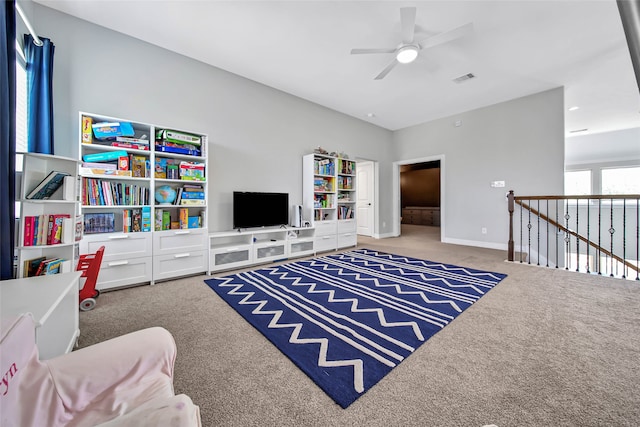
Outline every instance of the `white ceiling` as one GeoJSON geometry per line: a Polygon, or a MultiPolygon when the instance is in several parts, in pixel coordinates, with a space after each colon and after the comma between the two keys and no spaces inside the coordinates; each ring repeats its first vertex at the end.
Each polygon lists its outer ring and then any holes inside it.
{"type": "Polygon", "coordinates": [[[360,119],[394,130],[561,86],[565,86],[565,107],[580,106],[579,111],[565,112],[566,130],[589,129],[588,134],[640,126],[640,97],[615,0],[523,1],[303,1],[180,1],[154,0],[120,1],[35,0],[44,5],[179,53],[360,119]],[[415,63],[397,66],[385,79],[376,81],[374,77],[392,61],[392,54],[350,55],[351,48],[397,47],[401,41],[399,8],[417,6],[417,40],[472,22],[475,30],[470,36],[422,51],[415,63]],[[477,77],[459,85],[451,79],[472,72],[477,77]]]}

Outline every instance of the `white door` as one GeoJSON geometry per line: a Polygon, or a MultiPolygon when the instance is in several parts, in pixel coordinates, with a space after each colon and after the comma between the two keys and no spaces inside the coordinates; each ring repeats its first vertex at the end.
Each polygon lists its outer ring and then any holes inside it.
{"type": "Polygon", "coordinates": [[[357,225],[357,233],[366,236],[373,236],[374,232],[374,210],[375,206],[374,177],[374,164],[370,161],[365,162],[358,162],[356,167],[357,193],[356,213],[357,225]]]}

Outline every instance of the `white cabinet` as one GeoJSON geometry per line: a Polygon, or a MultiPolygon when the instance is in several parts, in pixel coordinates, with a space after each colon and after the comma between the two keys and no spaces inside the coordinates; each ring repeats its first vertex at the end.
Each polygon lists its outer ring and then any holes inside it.
{"type": "Polygon", "coordinates": [[[207,236],[206,229],[202,228],[190,229],[171,230],[154,232],[153,238],[154,242],[153,246],[154,254],[153,276],[154,280],[160,280],[174,277],[200,273],[207,270],[208,256],[206,252],[207,236]]]}
{"type": "Polygon", "coordinates": [[[27,313],[31,313],[36,323],[36,342],[41,360],[48,359],[70,352],[73,348],[79,335],[79,284],[80,272],[71,272],[46,276],[42,276],[3,281],[0,287],[0,304],[1,322],[7,322],[12,318],[27,313]]]}
{"type": "Polygon", "coordinates": [[[81,242],[80,253],[94,253],[102,246],[106,246],[96,288],[100,291],[139,283],[152,282],[152,255],[153,241],[151,233],[118,233],[104,233],[85,236],[81,242]]]}
{"type": "Polygon", "coordinates": [[[81,207],[85,220],[85,238],[80,252],[95,252],[99,246],[105,245],[105,254],[98,280],[98,289],[106,289],[206,272],[208,263],[207,240],[207,210],[208,138],[205,134],[84,112],[80,112],[80,144],[81,207]]]}
{"type": "Polygon", "coordinates": [[[208,270],[212,272],[245,267],[258,264],[315,254],[315,232],[314,228],[304,227],[306,228],[268,229],[262,229],[251,231],[234,231],[214,233],[209,234],[209,265],[208,270]]]}
{"type": "Polygon", "coordinates": [[[319,154],[310,154],[303,157],[303,201],[305,220],[309,220],[316,229],[315,238],[315,250],[319,252],[357,245],[357,238],[355,217],[356,189],[356,163],[351,160],[319,154]]]}
{"type": "Polygon", "coordinates": [[[44,154],[30,153],[22,153],[23,161],[21,187],[19,195],[20,209],[20,226],[17,249],[18,263],[17,277],[21,278],[36,274],[39,261],[59,259],[63,261],[60,266],[63,272],[74,271],[77,260],[77,243],[75,239],[75,222],[78,211],[77,189],[78,171],[78,162],[74,159],[44,154]],[[33,193],[52,172],[59,172],[60,177],[65,175],[56,191],[46,198],[38,198],[42,193],[34,198],[33,193]]]}

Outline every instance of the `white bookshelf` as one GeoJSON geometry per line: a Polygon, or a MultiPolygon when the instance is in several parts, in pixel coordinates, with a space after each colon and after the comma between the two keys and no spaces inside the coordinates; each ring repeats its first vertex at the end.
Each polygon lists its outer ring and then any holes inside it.
{"type": "Polygon", "coordinates": [[[356,186],[356,161],[320,154],[308,154],[303,157],[303,206],[305,220],[309,221],[316,230],[315,237],[315,248],[317,252],[327,251],[357,245],[357,230],[355,203],[357,199],[356,186]]]}
{"type": "Polygon", "coordinates": [[[81,186],[81,209],[83,214],[102,214],[113,215],[113,229],[86,231],[80,247],[80,253],[94,253],[101,245],[106,246],[97,287],[102,290],[167,279],[206,272],[208,263],[207,240],[207,210],[208,138],[206,134],[93,113],[79,112],[80,138],[79,147],[81,186]],[[89,117],[92,123],[130,123],[134,131],[132,146],[112,146],[113,142],[96,139],[93,133],[91,139],[83,139],[83,121],[89,117]],[[124,172],[110,172],[106,174],[93,170],[98,168],[84,167],[83,157],[93,154],[110,153],[123,150],[129,160],[130,177],[124,172]],[[204,197],[190,205],[172,204],[162,204],[154,199],[156,191],[160,186],[169,186],[176,192],[190,185],[200,186],[204,197]],[[156,133],[163,130],[178,131],[198,138],[199,142],[187,148],[157,144],[156,133]],[[95,180],[114,190],[116,197],[96,202],[87,195],[95,180]],[[147,196],[136,200],[117,198],[123,185],[138,188],[147,196]],[[203,166],[202,179],[188,179],[183,164],[203,166]],[[137,164],[144,164],[144,168],[133,169],[133,160],[137,158],[137,164]],[[145,216],[137,224],[138,213],[145,216]],[[180,214],[186,208],[187,216],[180,214]]]}
{"type": "Polygon", "coordinates": [[[60,258],[64,260],[60,272],[70,272],[74,270],[77,259],[77,249],[78,245],[75,239],[75,218],[78,213],[77,186],[78,176],[78,160],[54,155],[34,153],[21,153],[23,160],[23,169],[19,196],[20,208],[20,225],[17,249],[18,264],[17,269],[17,277],[22,278],[26,276],[25,262],[44,257],[45,259],[60,258]],[[68,220],[64,221],[60,236],[60,243],[47,242],[46,237],[38,241],[36,234],[37,230],[29,230],[28,217],[36,217],[40,226],[49,227],[50,216],[61,215],[67,216],[68,220]],[[28,199],[27,196],[53,171],[67,173],[69,177],[60,188],[47,199],[28,199]],[[44,219],[45,223],[40,224],[44,219]]]}

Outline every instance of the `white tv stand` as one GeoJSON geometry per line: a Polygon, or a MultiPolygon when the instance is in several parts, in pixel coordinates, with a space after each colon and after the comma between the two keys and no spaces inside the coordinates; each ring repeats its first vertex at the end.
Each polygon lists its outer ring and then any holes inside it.
{"type": "Polygon", "coordinates": [[[285,228],[265,228],[209,233],[209,272],[213,272],[238,268],[285,259],[313,255],[316,251],[314,239],[316,230],[312,227],[304,227],[300,228],[289,227],[285,228]]]}

